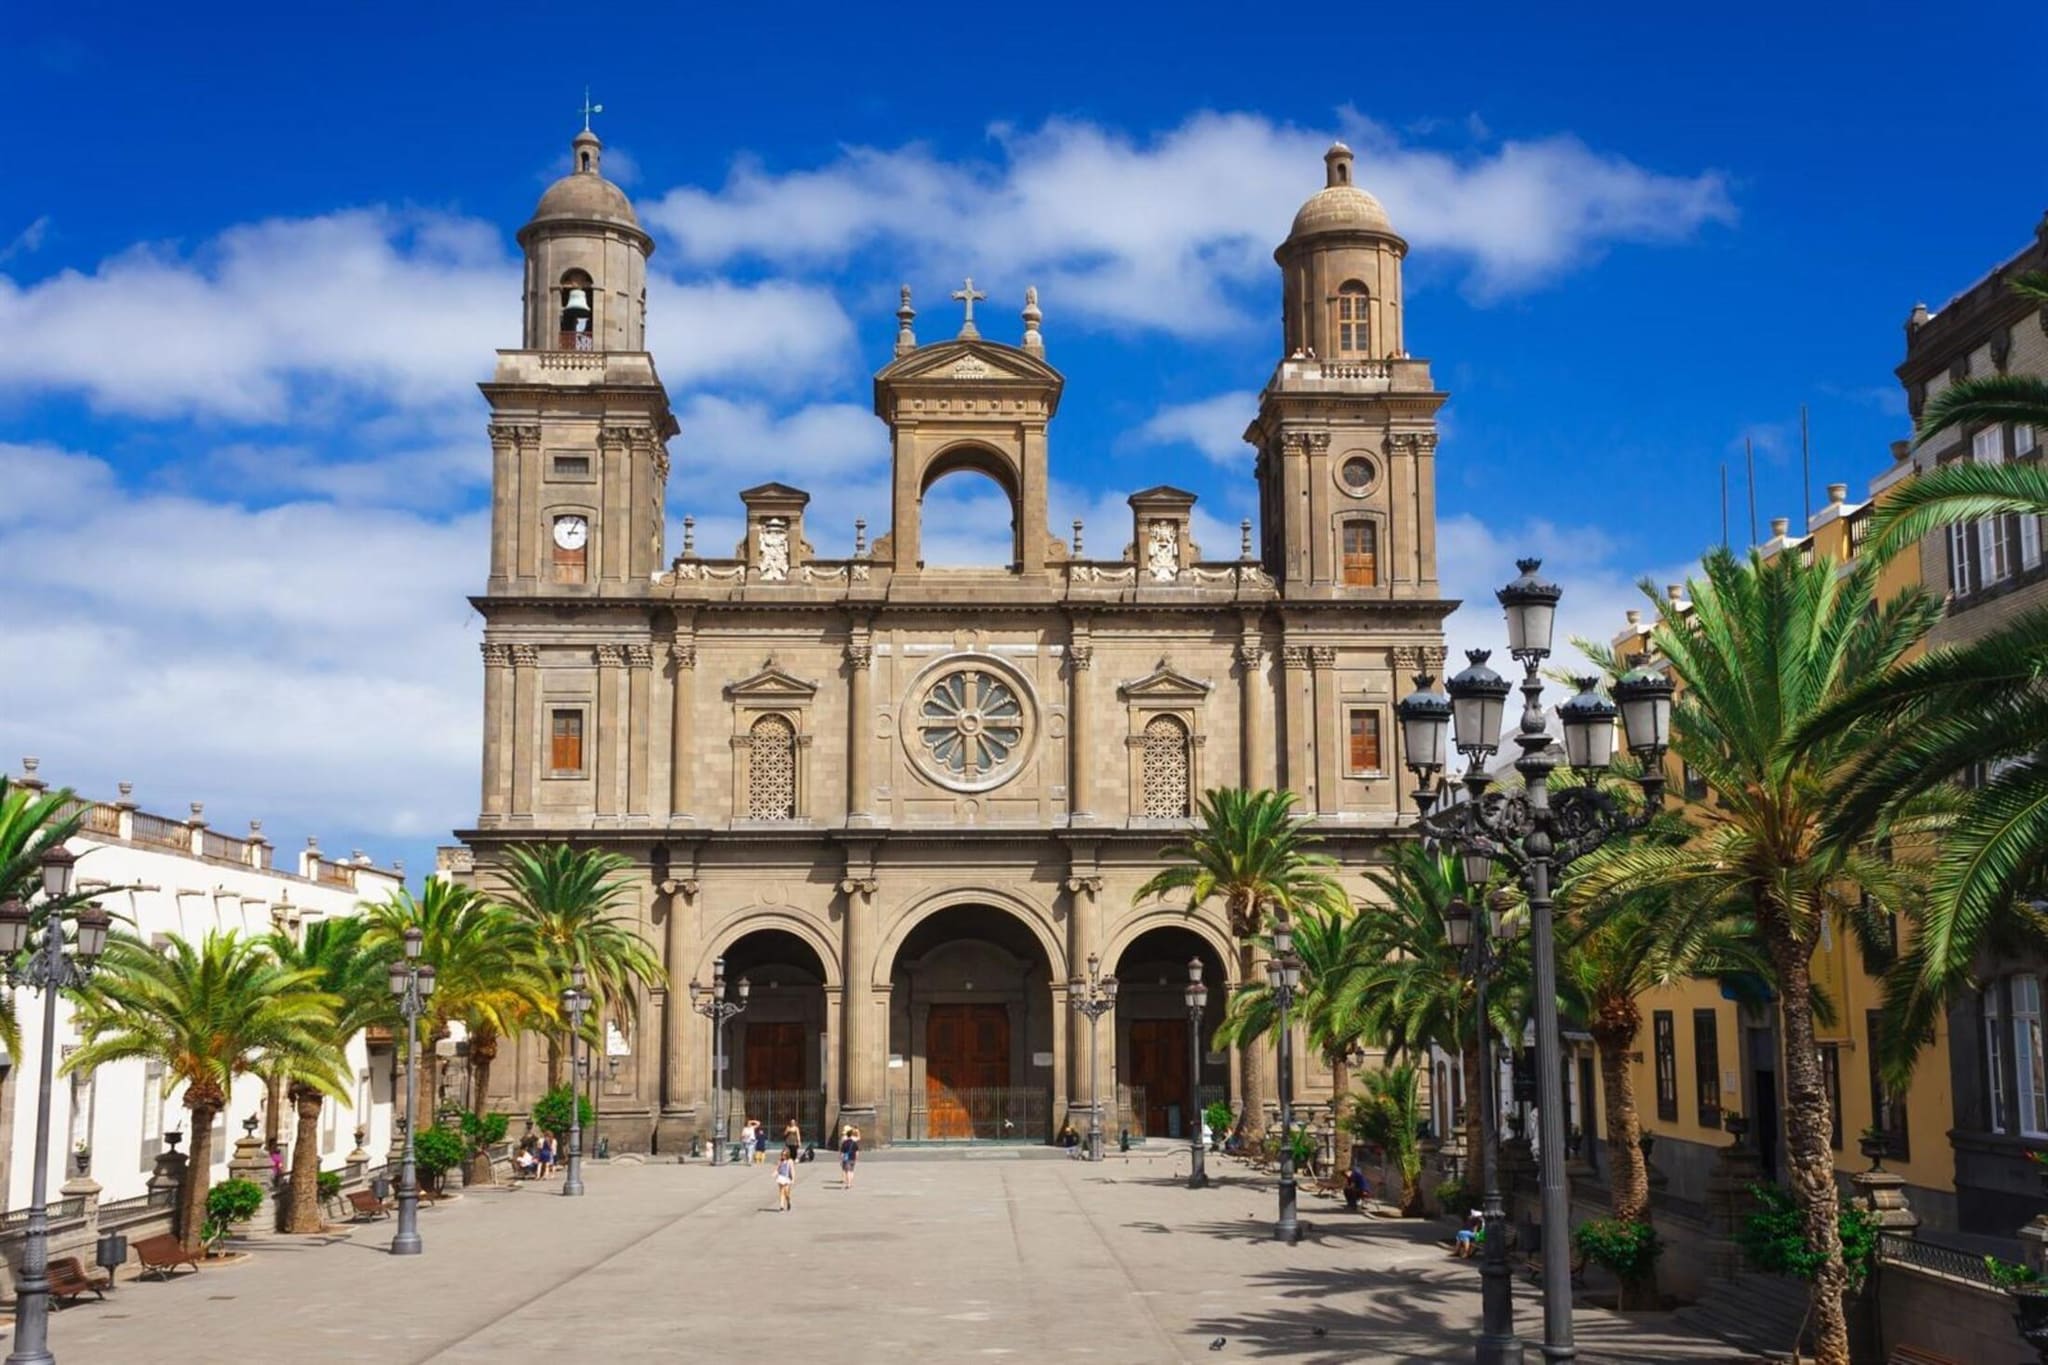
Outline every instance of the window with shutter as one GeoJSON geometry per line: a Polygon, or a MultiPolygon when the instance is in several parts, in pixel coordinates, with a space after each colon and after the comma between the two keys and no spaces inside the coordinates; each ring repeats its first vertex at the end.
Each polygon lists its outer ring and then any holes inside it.
{"type": "Polygon", "coordinates": [[[1337,356],[1342,357],[1363,357],[1369,352],[1370,336],[1368,316],[1369,294],[1365,287],[1357,281],[1349,281],[1339,288],[1336,304],[1337,356]]]}
{"type": "Polygon", "coordinates": [[[1187,729],[1176,717],[1162,715],[1151,718],[1144,728],[1141,771],[1142,795],[1145,816],[1155,819],[1178,819],[1188,816],[1190,785],[1189,738],[1187,729]]]}
{"type": "Polygon", "coordinates": [[[1969,596],[1974,590],[1976,563],[1972,545],[1972,525],[1958,522],[1947,527],[1948,586],[1950,594],[1955,597],[1969,596]]]}
{"type": "Polygon", "coordinates": [[[1841,1091],[1839,1046],[1832,1044],[1821,1044],[1818,1049],[1824,1087],[1828,1099],[1831,1127],[1830,1146],[1837,1151],[1842,1149],[1841,1091]]]}
{"type": "Polygon", "coordinates": [[[1348,770],[1353,776],[1382,773],[1380,715],[1376,710],[1362,708],[1350,710],[1348,717],[1348,770]]]}
{"type": "Polygon", "coordinates": [[[1718,1015],[1714,1009],[1695,1009],[1693,1015],[1695,1050],[1696,1102],[1699,1125],[1708,1129],[1719,1129],[1722,1121],[1722,1109],[1718,1046],[1718,1015]]]}
{"type": "Polygon", "coordinates": [[[778,715],[767,715],[756,720],[750,730],[749,759],[749,816],[756,820],[787,820],[795,817],[796,778],[795,729],[790,720],[778,715]]]}
{"type": "Polygon", "coordinates": [[[1674,1123],[1678,1117],[1678,1095],[1675,1048],[1675,1021],[1673,1011],[1660,1010],[1653,1013],[1653,1035],[1657,1118],[1674,1123]]]}
{"type": "Polygon", "coordinates": [[[583,768],[583,712],[579,709],[556,709],[551,714],[550,771],[555,774],[580,773],[583,768]]]}
{"type": "Polygon", "coordinates": [[[1342,583],[1353,586],[1377,586],[1377,525],[1368,520],[1355,520],[1342,523],[1342,583]]]}

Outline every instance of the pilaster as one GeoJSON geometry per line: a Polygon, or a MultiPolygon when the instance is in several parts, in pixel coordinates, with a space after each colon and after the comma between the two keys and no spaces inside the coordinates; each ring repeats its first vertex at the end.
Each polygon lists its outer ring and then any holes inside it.
{"type": "Polygon", "coordinates": [[[649,720],[650,682],[653,655],[650,645],[636,643],[625,646],[627,670],[627,724],[621,741],[624,752],[627,790],[627,811],[629,823],[643,826],[649,819],[649,764],[652,757],[649,720]]]}
{"type": "Polygon", "coordinates": [[[1306,646],[1288,645],[1281,650],[1280,713],[1283,718],[1284,735],[1275,747],[1282,768],[1280,779],[1284,787],[1301,797],[1303,808],[1309,810],[1317,808],[1310,786],[1313,777],[1310,765],[1314,736],[1309,721],[1309,704],[1306,694],[1309,655],[1306,646]]]}
{"type": "Polygon", "coordinates": [[[1335,647],[1313,645],[1308,651],[1312,675],[1313,728],[1315,748],[1316,789],[1310,808],[1321,813],[1335,813],[1339,806],[1338,760],[1342,742],[1339,736],[1341,721],[1336,712],[1335,647]]]}
{"type": "Polygon", "coordinates": [[[861,1127],[864,1133],[876,1132],[876,1079],[880,1061],[874,1030],[875,1016],[872,985],[877,878],[851,872],[838,885],[843,898],[842,943],[844,982],[840,1036],[840,1088],[842,1121],[861,1127]]]}
{"type": "Polygon", "coordinates": [[[512,649],[501,642],[486,641],[480,646],[484,667],[484,714],[483,768],[480,823],[486,826],[498,823],[507,811],[509,802],[508,780],[510,767],[507,749],[515,727],[508,710],[511,688],[512,649]]]}
{"type": "Polygon", "coordinates": [[[866,825],[875,823],[871,761],[873,720],[872,713],[872,646],[863,633],[846,647],[849,683],[847,754],[848,785],[846,805],[848,825],[866,825]]]}
{"type": "Polygon", "coordinates": [[[1077,638],[1067,649],[1068,695],[1067,718],[1070,746],[1068,781],[1069,823],[1089,823],[1095,821],[1090,778],[1092,721],[1087,689],[1093,650],[1085,635],[1077,638]]]}
{"type": "Polygon", "coordinates": [[[670,755],[670,820],[672,824],[694,822],[692,750],[693,739],[690,722],[694,699],[697,650],[694,637],[679,634],[669,647],[672,711],[670,755]]]}
{"type": "Polygon", "coordinates": [[[537,746],[541,732],[538,697],[538,647],[531,644],[513,644],[511,648],[513,669],[512,768],[510,815],[516,821],[531,822],[535,811],[536,777],[538,762],[537,746]]]}
{"type": "Polygon", "coordinates": [[[620,810],[622,729],[619,712],[619,673],[625,662],[623,647],[615,644],[600,644],[595,647],[597,670],[595,712],[594,810],[598,823],[615,823],[620,810]]]}

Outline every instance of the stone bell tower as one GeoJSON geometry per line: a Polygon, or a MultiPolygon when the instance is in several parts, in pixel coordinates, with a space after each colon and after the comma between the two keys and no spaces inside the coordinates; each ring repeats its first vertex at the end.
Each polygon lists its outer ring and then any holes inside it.
{"type": "Polygon", "coordinates": [[[1438,596],[1434,486],[1435,413],[1446,399],[1430,378],[1428,363],[1406,353],[1401,268],[1407,249],[1378,200],[1355,184],[1353,153],[1339,142],[1325,154],[1326,186],[1301,206],[1287,240],[1275,251],[1283,286],[1283,352],[1245,438],[1256,447],[1262,515],[1261,559],[1286,598],[1434,599],[1438,596]]]}
{"type": "Polygon", "coordinates": [[[500,351],[493,379],[480,387],[492,406],[493,502],[490,584],[493,591],[558,595],[605,595],[647,582],[663,561],[663,495],[669,464],[664,442],[678,430],[645,343],[646,262],[654,247],[623,192],[600,173],[602,142],[587,126],[572,142],[572,171],[549,187],[517,238],[524,252],[523,329],[521,349],[500,351]]]}

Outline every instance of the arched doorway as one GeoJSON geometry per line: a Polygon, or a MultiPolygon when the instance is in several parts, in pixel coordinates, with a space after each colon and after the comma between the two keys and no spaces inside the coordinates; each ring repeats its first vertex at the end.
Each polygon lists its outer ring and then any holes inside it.
{"type": "Polygon", "coordinates": [[[1136,1138],[1186,1139],[1199,1115],[1188,1112],[1191,1099],[1198,1109],[1229,1098],[1229,1060],[1227,1052],[1210,1048],[1210,1042],[1228,1007],[1227,972],[1218,951],[1202,936],[1184,927],[1160,926],[1141,933],[1120,954],[1115,968],[1120,984],[1116,1013],[1116,1059],[1118,1123],[1136,1138]],[[1200,1059],[1195,1096],[1190,1095],[1191,1054],[1185,991],[1189,983],[1189,959],[1200,959],[1208,995],[1199,1030],[1200,1059]]]}
{"type": "Polygon", "coordinates": [[[886,1135],[889,1140],[914,1142],[1047,1141],[1051,1135],[1055,1034],[1050,966],[1034,933],[1011,914],[989,906],[965,905],[939,910],[912,928],[892,962],[886,1135]]]}
{"type": "Polygon", "coordinates": [[[1001,456],[979,447],[965,446],[946,451],[927,468],[920,491],[920,566],[930,568],[1016,568],[1023,553],[1017,525],[1018,496],[1012,472],[1001,456]]]}
{"type": "Polygon", "coordinates": [[[779,1138],[789,1118],[796,1117],[807,1138],[821,1138],[826,1114],[825,1093],[828,1070],[823,1048],[827,1017],[826,972],[815,951],[797,935],[781,929],[763,929],[744,934],[724,950],[727,980],[747,979],[750,987],[746,1010],[732,1021],[728,1040],[727,1132],[736,1135],[747,1118],[760,1119],[772,1138],[779,1138]]]}

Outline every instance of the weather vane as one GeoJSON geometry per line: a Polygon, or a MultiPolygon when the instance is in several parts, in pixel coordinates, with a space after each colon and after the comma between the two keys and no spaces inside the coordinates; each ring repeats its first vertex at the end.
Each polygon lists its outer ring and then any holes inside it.
{"type": "Polygon", "coordinates": [[[581,111],[584,121],[584,132],[591,131],[591,116],[604,112],[604,106],[600,104],[593,104],[590,99],[590,89],[586,85],[585,96],[581,111]]]}

